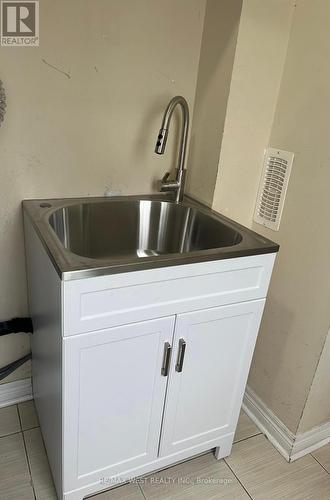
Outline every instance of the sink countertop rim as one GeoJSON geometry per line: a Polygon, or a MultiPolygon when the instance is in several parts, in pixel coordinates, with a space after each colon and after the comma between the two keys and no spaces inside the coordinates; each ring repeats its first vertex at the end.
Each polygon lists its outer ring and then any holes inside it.
{"type": "Polygon", "coordinates": [[[98,260],[79,256],[64,248],[62,244],[49,224],[49,218],[51,214],[62,208],[82,203],[148,200],[174,203],[170,195],[150,194],[148,195],[134,195],[110,197],[87,197],[23,200],[22,204],[24,212],[30,219],[61,280],[65,281],[84,278],[157,268],[166,267],[233,258],[270,253],[276,253],[279,249],[279,245],[204,205],[189,196],[185,196],[182,205],[190,206],[228,226],[242,235],[242,241],[236,245],[195,251],[181,254],[170,254],[123,260],[98,260]],[[40,208],[41,203],[52,205],[49,207],[40,208]]]}

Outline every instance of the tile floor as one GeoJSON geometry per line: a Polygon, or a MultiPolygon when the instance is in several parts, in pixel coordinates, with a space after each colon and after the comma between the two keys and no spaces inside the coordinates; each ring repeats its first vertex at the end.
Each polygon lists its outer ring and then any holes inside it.
{"type": "MultiPolygon", "coordinates": [[[[246,500],[330,500],[330,444],[289,465],[242,411],[231,456],[221,461],[216,461],[211,453],[201,456],[158,473],[92,497],[95,500],[246,500]]],[[[34,407],[33,400],[16,405],[0,409],[0,500],[57,500],[49,469],[34,407]]]]}

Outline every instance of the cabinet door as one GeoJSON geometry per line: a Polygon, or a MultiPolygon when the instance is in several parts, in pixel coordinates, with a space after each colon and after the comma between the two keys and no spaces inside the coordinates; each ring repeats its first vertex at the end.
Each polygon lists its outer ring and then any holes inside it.
{"type": "MultiPolygon", "coordinates": [[[[138,323],[76,336],[64,339],[64,455],[65,487],[66,491],[93,481],[106,481],[114,475],[151,461],[157,457],[167,378],[161,374],[165,342],[172,343],[174,324],[174,317],[138,323]]],[[[110,487],[111,483],[104,482],[105,487],[110,487]]]]}
{"type": "Polygon", "coordinates": [[[217,445],[219,439],[227,434],[234,433],[240,409],[265,300],[258,300],[179,315],[177,319],[173,344],[173,354],[165,407],[160,452],[162,456],[170,455],[188,449],[197,453],[217,445]]]}

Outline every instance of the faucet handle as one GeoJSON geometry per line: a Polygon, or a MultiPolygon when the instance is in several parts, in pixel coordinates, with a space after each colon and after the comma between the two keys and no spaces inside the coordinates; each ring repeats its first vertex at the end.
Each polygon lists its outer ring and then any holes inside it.
{"type": "Polygon", "coordinates": [[[161,183],[166,183],[170,175],[170,172],[166,172],[161,180],[161,183]]]}

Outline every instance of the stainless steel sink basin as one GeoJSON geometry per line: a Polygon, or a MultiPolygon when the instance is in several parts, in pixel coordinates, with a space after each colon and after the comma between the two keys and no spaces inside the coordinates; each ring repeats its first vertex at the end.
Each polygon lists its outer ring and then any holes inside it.
{"type": "Polygon", "coordinates": [[[27,200],[23,202],[25,224],[32,223],[61,280],[71,280],[112,274],[211,261],[274,252],[278,251],[278,245],[186,196],[179,204],[174,203],[171,195],[154,195],[126,196],[112,198],[77,198],[38,200],[27,200]]]}
{"type": "Polygon", "coordinates": [[[128,201],[110,201],[83,203],[64,207],[54,212],[49,219],[49,223],[64,247],[74,254],[92,259],[114,259],[141,258],[173,254],[179,254],[238,245],[242,239],[241,234],[210,215],[206,215],[196,208],[183,204],[177,204],[165,201],[149,200],[130,200],[128,201]]]}

